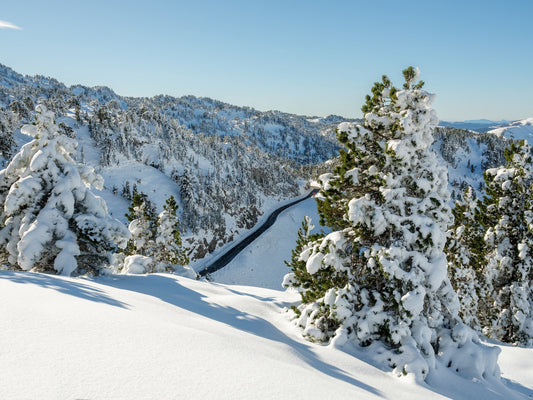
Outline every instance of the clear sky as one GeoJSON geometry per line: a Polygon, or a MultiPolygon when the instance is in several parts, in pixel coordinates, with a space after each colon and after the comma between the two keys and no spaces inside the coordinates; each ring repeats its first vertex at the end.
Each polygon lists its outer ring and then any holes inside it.
{"type": "Polygon", "coordinates": [[[0,7],[0,62],[23,74],[39,74],[54,77],[68,85],[76,84],[109,86],[119,94],[131,96],[152,96],[157,94],[206,96],[234,104],[251,106],[261,110],[274,109],[301,114],[322,116],[336,114],[348,117],[359,117],[361,105],[373,82],[386,74],[401,86],[401,70],[410,65],[419,66],[427,89],[438,94],[434,106],[443,120],[488,119],[517,119],[533,116],[533,0],[411,0],[407,1],[349,0],[194,0],[184,1],[96,0],[86,1],[68,0],[5,0],[0,7]]]}

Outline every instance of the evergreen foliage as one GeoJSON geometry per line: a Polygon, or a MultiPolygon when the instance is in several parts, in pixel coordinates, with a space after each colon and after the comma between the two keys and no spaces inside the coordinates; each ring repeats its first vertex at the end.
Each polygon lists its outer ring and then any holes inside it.
{"type": "Polygon", "coordinates": [[[180,233],[178,228],[179,222],[177,215],[178,206],[174,197],[170,196],[166,201],[163,211],[159,214],[158,219],[155,245],[155,261],[161,265],[160,269],[169,269],[174,270],[175,266],[180,266],[187,265],[189,262],[186,249],[183,245],[180,233]]]}
{"type": "Polygon", "coordinates": [[[129,208],[129,213],[125,215],[130,223],[128,228],[131,234],[131,238],[124,253],[128,256],[123,259],[123,272],[138,273],[173,272],[196,279],[196,273],[188,266],[189,260],[186,249],[183,245],[179,229],[179,222],[177,214],[178,206],[175,199],[172,195],[167,199],[162,212],[157,216],[155,208],[145,194],[134,190],[132,202],[129,208]]]}
{"type": "Polygon", "coordinates": [[[124,252],[127,255],[132,255],[134,254],[146,256],[152,256],[154,250],[157,228],[157,215],[154,206],[144,193],[135,191],[133,193],[132,202],[128,209],[129,213],[125,215],[129,223],[128,229],[129,229],[131,236],[127,246],[124,252]]]}
{"type": "MultiPolygon", "coordinates": [[[[306,268],[306,264],[299,256],[309,242],[313,242],[324,236],[324,234],[311,234],[310,232],[314,227],[311,222],[310,218],[306,216],[297,234],[296,246],[291,253],[291,260],[285,263],[294,273],[286,275],[283,285],[285,287],[297,287],[300,291],[303,303],[310,303],[319,299],[330,289],[334,287],[342,287],[346,285],[347,281],[347,274],[339,274],[331,267],[322,268],[322,269],[313,274],[309,273],[306,268]]],[[[294,308],[295,312],[299,312],[298,308],[294,308]]]]}
{"type": "Polygon", "coordinates": [[[482,222],[485,228],[486,264],[484,273],[489,281],[489,291],[486,302],[492,302],[491,306],[480,311],[488,321],[483,328],[485,333],[504,342],[533,345],[533,291],[531,285],[533,278],[533,176],[531,147],[523,141],[517,144],[513,143],[505,152],[507,163],[505,167],[488,169],[485,173],[486,193],[480,213],[482,222]]]}
{"type": "Polygon", "coordinates": [[[461,306],[459,313],[464,323],[477,331],[481,331],[481,325],[487,322],[480,323],[479,318],[483,319],[484,310],[490,308],[491,304],[486,304],[487,284],[484,273],[485,257],[484,229],[480,221],[480,204],[476,197],[473,188],[469,186],[465,190],[461,199],[457,201],[453,210],[454,222],[447,233],[448,238],[445,248],[448,261],[448,270],[451,283],[458,295],[461,306]]]}
{"type": "Polygon", "coordinates": [[[123,224],[109,216],[104,200],[91,192],[90,187],[102,188],[103,180],[92,168],[78,164],[73,158],[77,145],[75,140],[59,133],[59,127],[53,122],[54,115],[42,105],[38,105],[35,125],[25,125],[22,129],[23,133],[33,136],[34,140],[24,146],[4,170],[0,171],[0,203],[4,205],[0,211],[0,241],[3,259],[13,268],[61,273],[67,275],[74,273],[97,273],[109,260],[110,252],[126,243],[128,233],[123,224]]]}
{"type": "Polygon", "coordinates": [[[440,167],[429,147],[433,141],[432,132],[438,121],[435,112],[430,108],[434,95],[423,91],[417,69],[409,68],[404,71],[405,83],[403,91],[397,90],[386,76],[375,84],[362,109],[365,114],[364,124],[342,123],[338,129],[338,139],[346,148],[340,152],[340,163],[334,173],[320,176],[322,187],[318,197],[318,208],[321,223],[331,227],[333,232],[313,238],[300,235],[298,246],[301,254],[294,254],[290,263],[293,272],[285,277],[285,283],[298,289],[302,295],[302,303],[298,308],[298,324],[304,328],[304,335],[311,340],[341,344],[349,340],[364,346],[382,346],[385,350],[379,352],[398,373],[412,372],[423,379],[438,359],[463,374],[477,377],[498,375],[497,350],[481,345],[475,332],[462,323],[458,314],[459,302],[447,276],[447,261],[443,250],[446,239],[445,231],[453,218],[448,204],[447,175],[445,167],[440,167]],[[476,353],[486,361],[481,367],[459,355],[458,347],[476,353]]]}

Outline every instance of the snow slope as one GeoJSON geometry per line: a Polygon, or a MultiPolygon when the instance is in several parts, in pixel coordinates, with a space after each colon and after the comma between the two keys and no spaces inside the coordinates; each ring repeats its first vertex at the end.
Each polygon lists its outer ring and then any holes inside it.
{"type": "Polygon", "coordinates": [[[214,284],[168,275],[105,277],[95,280],[68,278],[38,274],[1,271],[0,276],[0,300],[3,304],[0,361],[0,399],[179,399],[268,399],[351,398],[366,399],[383,398],[406,399],[449,398],[526,398],[533,395],[533,374],[512,374],[519,368],[533,369],[533,357],[523,349],[503,348],[511,353],[503,367],[504,373],[521,381],[510,385],[523,392],[523,396],[502,385],[466,381],[445,370],[434,380],[432,388],[415,384],[409,377],[397,378],[365,362],[365,353],[356,349],[341,350],[305,342],[286,318],[282,309],[298,298],[296,294],[259,288],[214,284]]]}
{"type": "Polygon", "coordinates": [[[533,118],[528,118],[521,120],[515,121],[505,125],[500,126],[489,131],[488,133],[491,133],[497,136],[502,136],[511,139],[515,139],[519,140],[523,139],[527,140],[529,144],[533,143],[533,118]]]}

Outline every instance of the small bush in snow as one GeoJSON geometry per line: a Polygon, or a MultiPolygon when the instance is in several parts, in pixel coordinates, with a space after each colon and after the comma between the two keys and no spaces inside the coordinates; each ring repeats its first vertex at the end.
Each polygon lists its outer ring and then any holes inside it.
{"type": "Polygon", "coordinates": [[[418,71],[411,67],[404,71],[405,83],[404,90],[397,90],[386,77],[375,84],[363,107],[365,118],[363,124],[342,123],[338,129],[338,139],[346,149],[340,152],[340,164],[333,174],[321,175],[322,188],[319,195],[318,208],[322,223],[332,228],[333,232],[313,238],[302,244],[299,257],[292,260],[293,273],[286,277],[285,284],[301,290],[303,302],[298,308],[298,324],[304,328],[304,335],[312,340],[340,345],[348,341],[364,346],[382,347],[381,358],[399,373],[413,373],[423,379],[439,360],[463,375],[480,379],[499,375],[497,361],[498,350],[481,345],[477,334],[461,322],[459,315],[459,302],[447,276],[447,261],[443,250],[446,240],[446,229],[452,220],[447,187],[447,170],[438,165],[436,157],[429,148],[433,140],[432,132],[438,121],[431,107],[434,95],[422,90],[423,82],[417,82],[418,71]],[[469,356],[464,357],[463,349],[467,349],[469,356]],[[301,272],[305,264],[306,273],[301,272]]]}

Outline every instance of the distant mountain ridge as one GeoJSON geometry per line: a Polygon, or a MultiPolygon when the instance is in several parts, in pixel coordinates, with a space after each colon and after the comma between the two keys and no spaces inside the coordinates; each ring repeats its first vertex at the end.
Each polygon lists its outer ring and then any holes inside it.
{"type": "Polygon", "coordinates": [[[461,129],[465,129],[478,132],[483,133],[488,131],[494,127],[506,124],[512,121],[505,120],[495,121],[484,119],[480,119],[478,120],[454,121],[440,121],[439,126],[444,126],[453,127],[461,129]]]}
{"type": "Polygon", "coordinates": [[[524,119],[512,122],[496,127],[488,132],[497,136],[509,138],[509,139],[520,140],[524,139],[528,141],[530,145],[533,144],[533,118],[524,119]]]}

